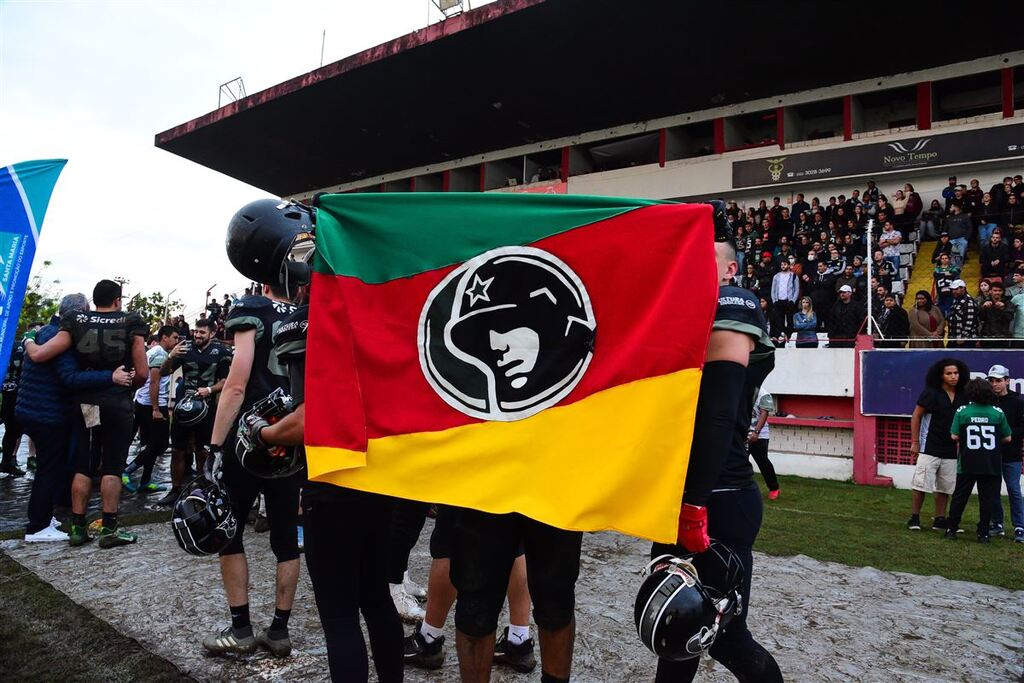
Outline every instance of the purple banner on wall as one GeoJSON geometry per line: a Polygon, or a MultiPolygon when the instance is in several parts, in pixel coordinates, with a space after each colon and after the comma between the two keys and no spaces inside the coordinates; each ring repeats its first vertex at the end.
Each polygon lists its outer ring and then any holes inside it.
{"type": "Polygon", "coordinates": [[[860,352],[861,374],[860,398],[862,415],[911,416],[918,397],[925,386],[924,379],[928,369],[934,362],[949,357],[963,361],[970,369],[972,377],[984,377],[991,366],[997,364],[1006,366],[1010,372],[1010,389],[1024,394],[1024,350],[980,350],[922,349],[918,350],[875,350],[860,352]]]}

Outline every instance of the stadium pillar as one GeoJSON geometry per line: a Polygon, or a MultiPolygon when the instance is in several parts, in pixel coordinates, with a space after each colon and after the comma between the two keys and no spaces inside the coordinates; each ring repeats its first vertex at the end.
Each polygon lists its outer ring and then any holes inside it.
{"type": "Polygon", "coordinates": [[[776,107],[776,138],[780,150],[785,150],[785,126],[784,122],[785,116],[785,107],[776,107]]]}
{"type": "Polygon", "coordinates": [[[917,126],[919,130],[927,130],[931,129],[932,119],[932,89],[930,80],[917,84],[917,126]]]}
{"type": "Polygon", "coordinates": [[[442,191],[446,192],[450,191],[451,170],[445,170],[442,175],[442,191]]]}
{"type": "Polygon", "coordinates": [[[724,117],[718,117],[713,120],[713,152],[716,154],[723,154],[725,150],[724,117]]]}
{"type": "Polygon", "coordinates": [[[853,132],[853,95],[846,95],[843,99],[843,137],[844,141],[848,141],[852,140],[853,132]]]}
{"type": "Polygon", "coordinates": [[[562,148],[560,178],[561,182],[567,182],[569,177],[570,169],[570,146],[566,146],[562,148]]]}
{"type": "Polygon", "coordinates": [[[658,148],[659,167],[664,167],[666,160],[667,138],[667,132],[665,128],[659,129],[658,148]]]}
{"type": "Polygon", "coordinates": [[[854,425],[853,480],[858,484],[889,487],[893,486],[892,478],[878,475],[876,453],[876,417],[862,415],[860,402],[861,382],[861,353],[873,349],[873,339],[868,335],[857,335],[855,346],[853,412],[854,425]]]}
{"type": "Polygon", "coordinates": [[[1002,82],[1002,118],[1012,118],[1014,115],[1014,88],[1013,67],[1006,67],[1001,70],[1002,82]]]}

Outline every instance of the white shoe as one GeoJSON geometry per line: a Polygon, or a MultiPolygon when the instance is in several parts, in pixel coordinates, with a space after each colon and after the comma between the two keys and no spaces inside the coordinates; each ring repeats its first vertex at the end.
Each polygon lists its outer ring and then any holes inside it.
{"type": "Polygon", "coordinates": [[[425,600],[427,596],[427,592],[423,587],[411,580],[408,570],[403,574],[403,587],[407,595],[419,600],[425,600]]]}
{"type": "Polygon", "coordinates": [[[60,528],[62,524],[61,523],[56,517],[52,517],[49,525],[51,528],[58,529],[60,528]]]}
{"type": "Polygon", "coordinates": [[[49,526],[33,534],[26,534],[24,538],[25,542],[33,543],[40,542],[68,542],[69,535],[51,526],[49,526]]]}
{"type": "Polygon", "coordinates": [[[404,588],[404,584],[389,584],[392,598],[401,620],[407,623],[412,624],[425,618],[425,612],[414,598],[407,594],[404,588]]]}

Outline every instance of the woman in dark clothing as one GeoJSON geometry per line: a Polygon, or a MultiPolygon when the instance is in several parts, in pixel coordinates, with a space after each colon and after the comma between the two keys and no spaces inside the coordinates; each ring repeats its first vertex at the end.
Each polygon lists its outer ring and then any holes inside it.
{"type": "Polygon", "coordinates": [[[881,339],[874,344],[879,348],[903,348],[907,342],[902,341],[910,336],[909,321],[907,313],[903,308],[899,306],[895,294],[888,293],[883,296],[883,309],[877,316],[878,330],[881,339]]]}
{"type": "Polygon", "coordinates": [[[759,298],[762,311],[768,324],[769,331],[769,336],[776,347],[784,347],[786,342],[786,338],[784,330],[784,318],[780,313],[776,311],[768,297],[760,293],[759,298]]]}

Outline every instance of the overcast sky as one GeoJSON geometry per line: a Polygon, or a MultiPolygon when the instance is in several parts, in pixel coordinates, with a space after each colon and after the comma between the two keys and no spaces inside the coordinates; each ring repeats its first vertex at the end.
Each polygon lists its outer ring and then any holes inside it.
{"type": "Polygon", "coordinates": [[[227,221],[240,206],[267,193],[154,147],[154,134],[216,109],[219,85],[241,75],[249,95],[320,66],[322,31],[326,29],[324,64],[334,61],[438,21],[440,15],[427,0],[332,0],[159,2],[148,0],[49,2],[42,0],[0,0],[0,165],[35,159],[64,158],[70,159],[57,185],[44,222],[34,274],[43,260],[53,261],[47,276],[59,280],[61,291],[82,291],[89,295],[98,278],[127,277],[126,294],[174,291],[189,312],[199,310],[210,284],[217,296],[243,288],[247,282],[229,266],[222,243],[227,221]]]}

